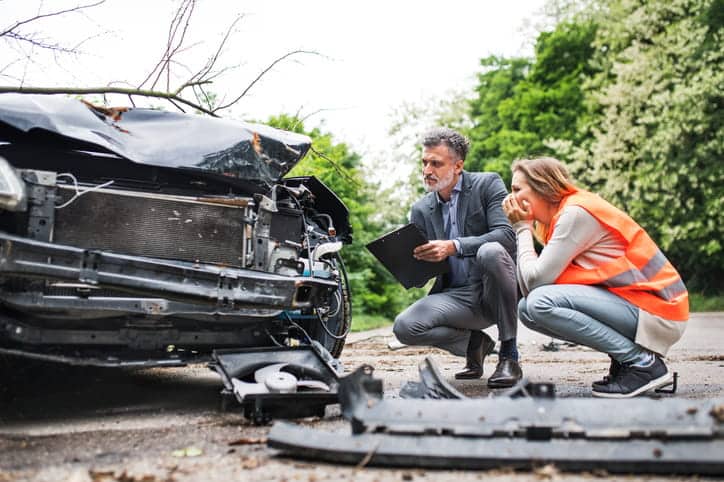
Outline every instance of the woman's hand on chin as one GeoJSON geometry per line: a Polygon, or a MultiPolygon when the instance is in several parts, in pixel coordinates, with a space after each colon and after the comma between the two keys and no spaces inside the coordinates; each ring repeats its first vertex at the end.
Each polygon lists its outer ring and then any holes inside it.
{"type": "Polygon", "coordinates": [[[519,203],[513,194],[510,194],[503,200],[502,207],[511,224],[514,224],[521,221],[533,221],[533,214],[530,209],[530,204],[525,201],[519,203]]]}

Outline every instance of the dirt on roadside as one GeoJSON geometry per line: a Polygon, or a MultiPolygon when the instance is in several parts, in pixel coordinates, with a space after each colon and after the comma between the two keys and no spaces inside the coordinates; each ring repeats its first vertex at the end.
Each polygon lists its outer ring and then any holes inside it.
{"type": "MultiPolygon", "coordinates": [[[[336,465],[284,458],[265,445],[269,427],[251,425],[234,406],[222,409],[219,377],[204,366],[182,368],[139,370],[110,370],[31,363],[21,360],[1,359],[0,372],[0,482],[11,480],[54,481],[208,481],[253,480],[289,481],[352,480],[368,481],[397,480],[444,481],[493,480],[497,481],[609,479],[605,472],[562,474],[553,466],[543,466],[532,472],[516,472],[506,469],[483,471],[392,469],[336,465]]],[[[386,345],[392,338],[390,329],[352,335],[341,357],[348,372],[364,363],[374,366],[374,375],[384,381],[385,397],[394,397],[405,382],[418,380],[418,364],[427,356],[432,356],[445,377],[467,396],[484,397],[490,393],[483,380],[458,382],[451,375],[462,367],[463,361],[437,349],[410,347],[391,352],[386,345]]],[[[550,340],[532,333],[519,336],[524,375],[535,381],[555,383],[558,397],[590,397],[590,383],[606,372],[609,358],[587,348],[563,343],[543,348],[550,340]]],[[[678,397],[697,399],[724,398],[724,354],[717,340],[724,339],[724,318],[702,317],[690,339],[670,353],[668,364],[681,375],[678,397]]],[[[349,424],[339,416],[339,406],[329,406],[325,417],[297,421],[324,430],[349,432],[349,424]]],[[[679,478],[616,475],[615,480],[684,480],[679,478]]],[[[493,354],[484,366],[487,374],[493,371],[497,357],[493,354]]]]}

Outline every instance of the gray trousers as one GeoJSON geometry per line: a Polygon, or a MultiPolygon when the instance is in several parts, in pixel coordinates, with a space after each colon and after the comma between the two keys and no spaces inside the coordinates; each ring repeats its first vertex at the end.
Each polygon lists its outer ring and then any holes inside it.
{"type": "Polygon", "coordinates": [[[500,243],[493,242],[484,244],[479,248],[468,277],[469,284],[461,287],[449,288],[441,292],[428,295],[414,303],[396,317],[393,328],[395,335],[399,341],[408,345],[421,345],[438,347],[458,356],[465,356],[467,346],[471,330],[482,330],[495,324],[498,328],[500,340],[504,341],[516,337],[517,329],[517,288],[514,261],[500,243]]]}

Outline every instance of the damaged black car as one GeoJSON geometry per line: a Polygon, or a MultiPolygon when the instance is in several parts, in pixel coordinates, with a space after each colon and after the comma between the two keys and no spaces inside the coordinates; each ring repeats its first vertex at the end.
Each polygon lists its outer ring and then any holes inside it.
{"type": "Polygon", "coordinates": [[[140,108],[107,109],[66,97],[5,94],[0,96],[0,353],[78,364],[106,366],[150,366],[177,365],[208,360],[214,349],[284,346],[317,342],[338,358],[351,322],[351,299],[340,249],[352,240],[347,208],[327,186],[314,177],[283,178],[308,152],[312,141],[306,136],[259,125],[188,114],[140,108]]]}

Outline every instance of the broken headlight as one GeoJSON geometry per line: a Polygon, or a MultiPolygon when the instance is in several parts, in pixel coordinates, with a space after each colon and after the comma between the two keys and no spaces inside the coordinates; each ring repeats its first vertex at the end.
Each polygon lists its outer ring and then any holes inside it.
{"type": "Polygon", "coordinates": [[[16,172],[3,157],[0,157],[0,208],[12,211],[20,210],[24,205],[25,196],[26,196],[24,183],[16,172]]]}

